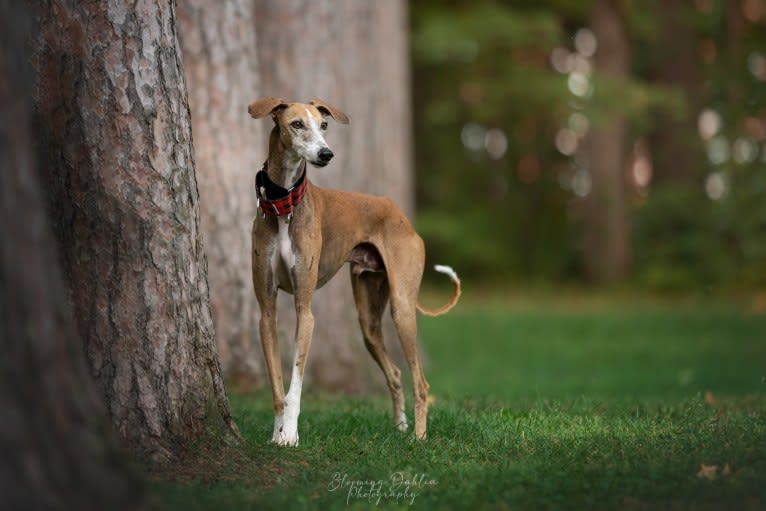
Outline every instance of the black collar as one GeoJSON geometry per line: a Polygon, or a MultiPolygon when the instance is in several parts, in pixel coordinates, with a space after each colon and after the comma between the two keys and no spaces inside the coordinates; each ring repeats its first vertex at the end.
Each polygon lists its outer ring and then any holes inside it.
{"type": "Polygon", "coordinates": [[[256,174],[255,184],[258,201],[258,205],[262,211],[264,216],[284,217],[286,222],[290,221],[295,209],[303,200],[307,187],[308,181],[306,177],[306,166],[305,161],[302,164],[301,176],[294,182],[290,188],[286,189],[274,183],[269,178],[267,174],[267,163],[264,163],[263,169],[256,174]]]}
{"type": "Polygon", "coordinates": [[[306,161],[302,160],[301,167],[300,177],[287,189],[273,182],[268,176],[267,172],[268,160],[263,164],[262,170],[256,174],[255,185],[258,198],[262,200],[274,201],[285,198],[294,190],[300,188],[306,178],[306,161]]]}

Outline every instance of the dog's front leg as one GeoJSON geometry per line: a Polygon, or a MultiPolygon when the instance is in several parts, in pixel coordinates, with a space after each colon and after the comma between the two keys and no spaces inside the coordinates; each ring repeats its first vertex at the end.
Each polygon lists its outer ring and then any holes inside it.
{"type": "MultiPolygon", "coordinates": [[[[274,245],[264,241],[260,247],[257,241],[258,218],[253,221],[252,242],[252,273],[254,289],[261,313],[259,327],[261,342],[272,392],[274,413],[275,415],[272,442],[282,444],[284,425],[284,405],[285,399],[277,326],[276,302],[278,290],[276,280],[271,261],[274,257],[275,251],[274,245]]],[[[268,236],[261,234],[261,240],[268,240],[268,236]]]]}
{"type": "Polygon", "coordinates": [[[314,329],[314,319],[311,309],[311,292],[296,293],[295,299],[296,315],[297,321],[295,339],[295,348],[290,385],[285,399],[284,412],[284,425],[285,445],[297,445],[299,440],[298,429],[298,417],[300,413],[300,405],[304,371],[314,329]]]}
{"type": "Polygon", "coordinates": [[[272,442],[283,445],[285,440],[284,429],[284,418],[285,398],[276,321],[276,296],[269,297],[259,301],[261,310],[260,333],[263,351],[272,390],[273,404],[275,416],[272,442]]]}

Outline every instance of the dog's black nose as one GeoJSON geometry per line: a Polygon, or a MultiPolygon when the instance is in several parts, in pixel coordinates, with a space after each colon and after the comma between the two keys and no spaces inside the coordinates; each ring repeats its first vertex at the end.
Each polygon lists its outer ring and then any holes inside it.
{"type": "Polygon", "coordinates": [[[330,161],[333,158],[334,154],[329,148],[325,147],[321,149],[320,149],[318,153],[318,157],[321,162],[326,163],[330,161]]]}

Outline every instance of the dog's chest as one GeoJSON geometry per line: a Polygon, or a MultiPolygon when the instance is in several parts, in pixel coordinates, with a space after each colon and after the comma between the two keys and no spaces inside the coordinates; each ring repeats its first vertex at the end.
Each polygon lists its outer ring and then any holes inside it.
{"type": "Polygon", "coordinates": [[[296,258],[293,244],[289,234],[289,224],[284,222],[278,222],[278,231],[274,239],[273,251],[271,255],[271,266],[273,274],[277,276],[277,280],[280,287],[292,289],[292,275],[296,262],[296,258]]]}

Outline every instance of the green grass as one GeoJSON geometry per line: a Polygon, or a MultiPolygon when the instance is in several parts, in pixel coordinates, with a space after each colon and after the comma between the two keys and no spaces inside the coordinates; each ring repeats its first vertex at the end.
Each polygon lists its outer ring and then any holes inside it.
{"type": "Polygon", "coordinates": [[[248,443],[223,455],[215,450],[199,455],[184,474],[156,483],[158,505],[170,509],[531,509],[766,509],[766,317],[750,315],[728,306],[659,307],[621,304],[581,308],[543,304],[533,307],[467,303],[446,317],[420,320],[421,332],[428,355],[427,374],[435,400],[430,412],[428,442],[418,442],[393,430],[388,397],[358,398],[320,394],[308,389],[302,402],[300,448],[284,449],[268,445],[272,421],[269,391],[231,397],[235,417],[248,443]],[[696,476],[702,464],[719,466],[712,480],[696,476]],[[412,482],[410,488],[396,484],[400,475],[412,482]]]}

